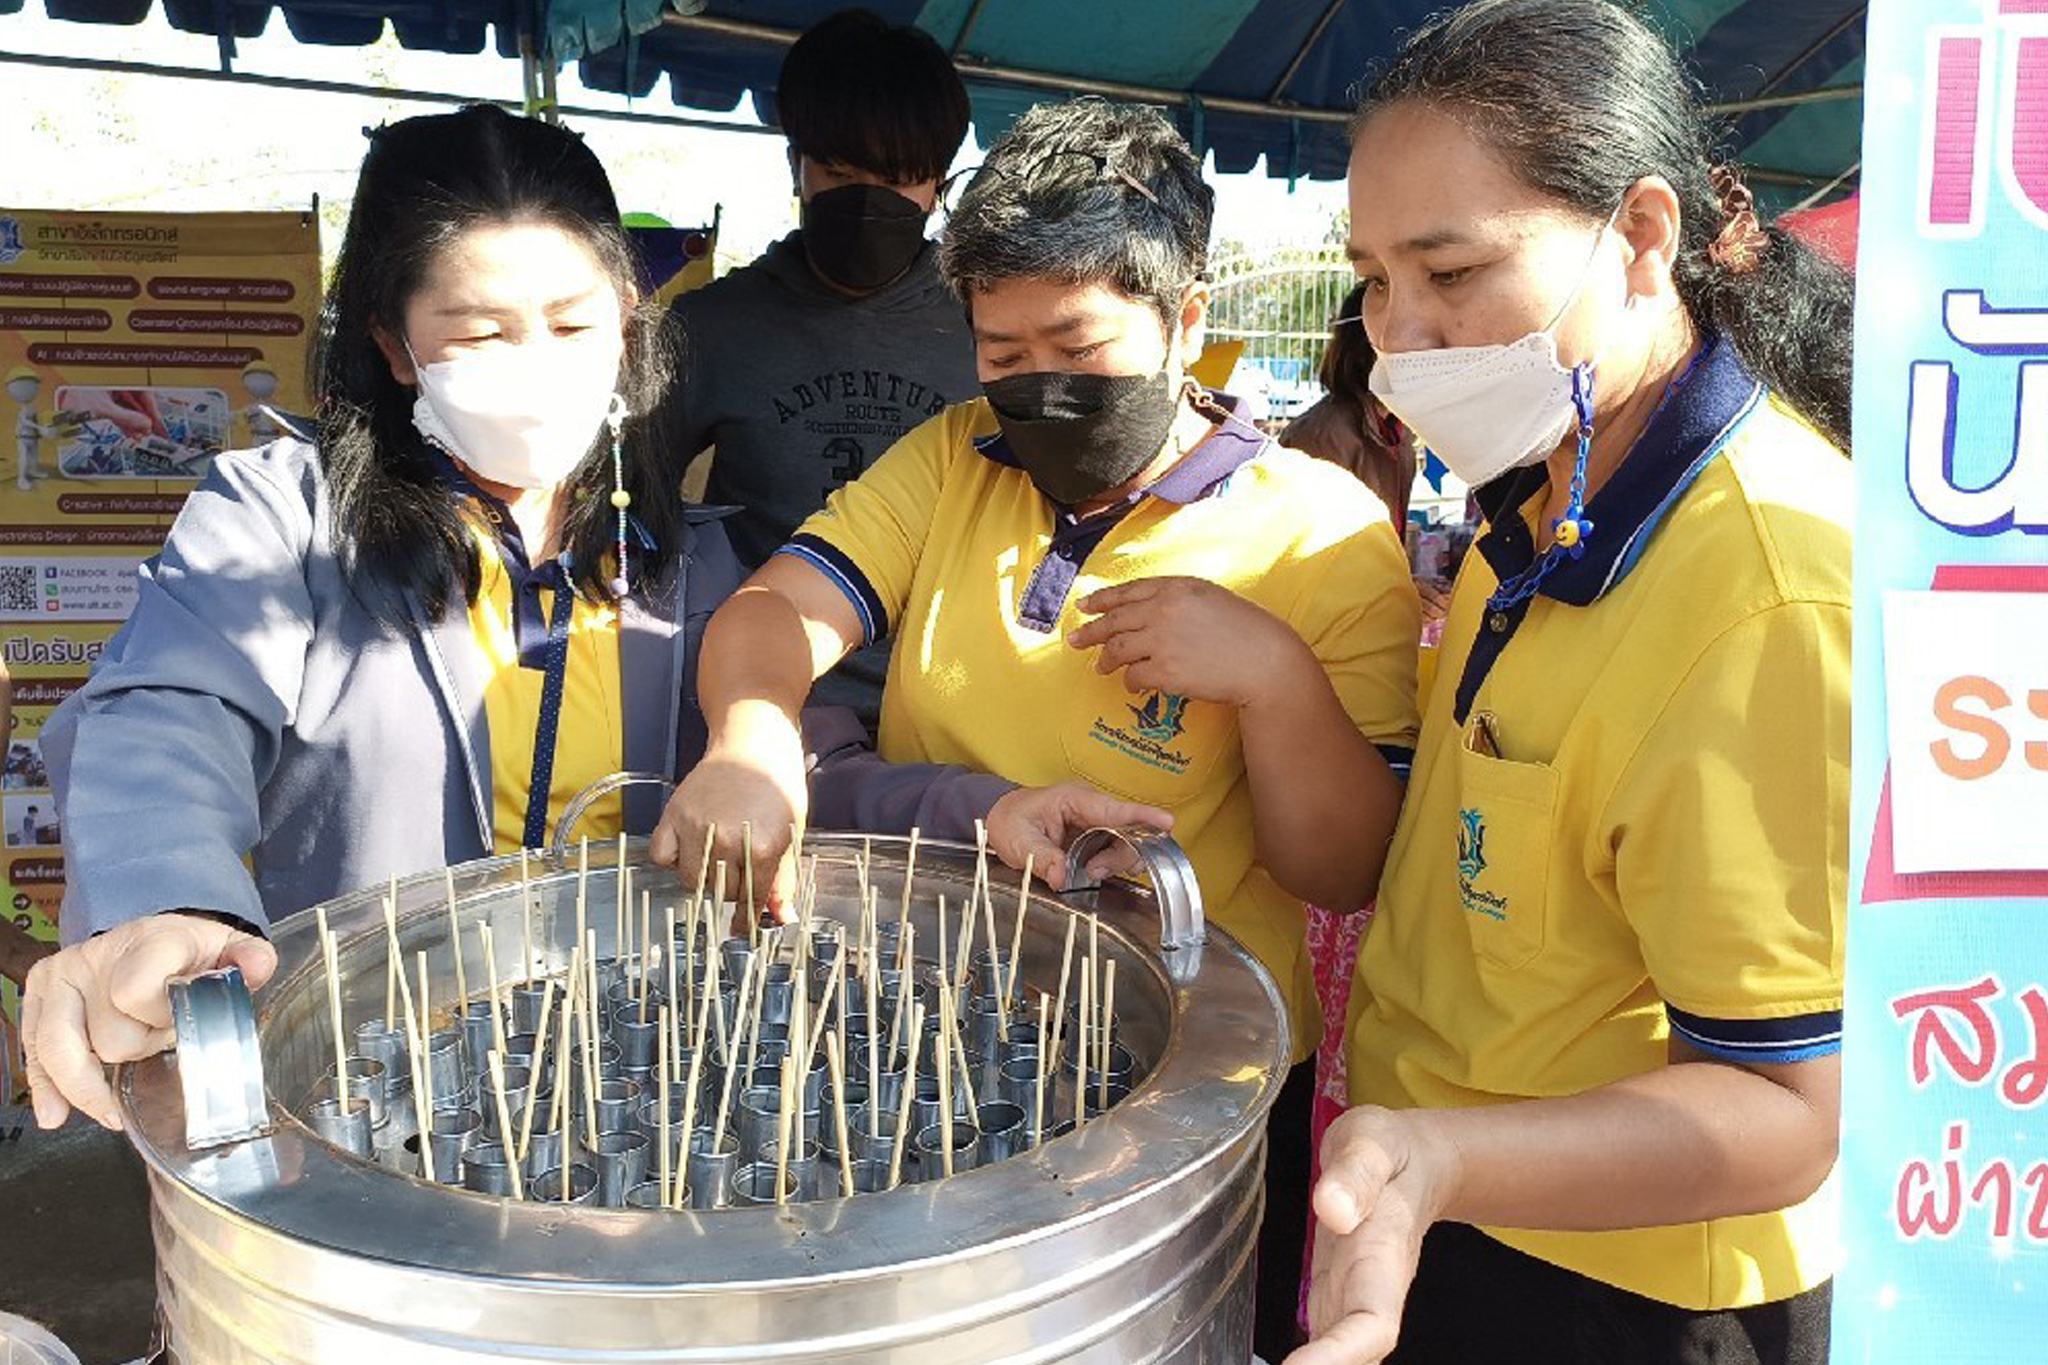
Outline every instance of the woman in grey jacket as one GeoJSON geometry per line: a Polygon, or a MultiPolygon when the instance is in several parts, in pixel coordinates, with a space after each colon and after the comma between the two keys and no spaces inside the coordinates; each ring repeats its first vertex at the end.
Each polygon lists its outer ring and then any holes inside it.
{"type": "MultiPolygon", "coordinates": [[[[260,985],[276,961],[261,932],[271,919],[383,879],[539,843],[578,787],[620,767],[679,776],[703,749],[692,671],[701,626],[741,576],[715,512],[686,506],[644,414],[665,382],[653,319],[639,307],[633,254],[602,166],[571,133],[483,106],[394,124],[372,135],[315,354],[317,437],[220,457],[184,507],[161,553],[142,568],[139,603],[84,687],[51,718],[43,740],[62,814],[68,881],[61,929],[72,947],[35,967],[26,994],[24,1029],[38,1121],[52,1127],[73,1107],[118,1127],[100,1064],[148,1055],[167,1043],[166,980],[233,962],[260,985]]],[[[659,807],[654,794],[613,807],[593,831],[651,828],[659,807]]]]}

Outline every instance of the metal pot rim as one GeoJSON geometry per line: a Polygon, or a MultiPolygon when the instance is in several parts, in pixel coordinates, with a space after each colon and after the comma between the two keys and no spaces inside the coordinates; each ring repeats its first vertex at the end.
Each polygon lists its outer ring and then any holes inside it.
{"type": "MultiPolygon", "coordinates": [[[[1279,1091],[1289,1057],[1284,1005],[1272,979],[1238,943],[1212,927],[1192,973],[1181,964],[1170,979],[1156,944],[1159,913],[1149,891],[1119,883],[1098,893],[1102,934],[1151,966],[1173,1008],[1167,1048],[1137,1092],[1078,1131],[1002,1163],[888,1194],[774,1208],[671,1212],[520,1203],[428,1183],[363,1162],[321,1142],[269,1096],[273,1130],[262,1136],[207,1152],[188,1152],[176,1059],[169,1054],[122,1068],[117,1086],[127,1131],[154,1175],[234,1218],[314,1248],[465,1278],[484,1266],[506,1279],[631,1291],[674,1285],[679,1275],[732,1287],[899,1272],[907,1265],[1057,1236],[1192,1176],[1254,1132],[1279,1091]]],[[[270,1017],[269,1005],[320,961],[310,912],[276,926],[280,969],[256,999],[260,1023],[270,1017]]],[[[920,840],[918,877],[970,883],[971,847],[920,840]]],[[[467,895],[518,882],[517,855],[469,863],[457,871],[467,895]]],[[[906,841],[887,837],[813,834],[805,847],[820,852],[869,846],[886,855],[906,841]]],[[[400,883],[400,905],[439,905],[444,881],[439,869],[400,883]]],[[[379,887],[329,903],[337,923],[384,895],[379,887]]],[[[561,874],[566,864],[551,858],[534,863],[535,876],[561,874]]]]}

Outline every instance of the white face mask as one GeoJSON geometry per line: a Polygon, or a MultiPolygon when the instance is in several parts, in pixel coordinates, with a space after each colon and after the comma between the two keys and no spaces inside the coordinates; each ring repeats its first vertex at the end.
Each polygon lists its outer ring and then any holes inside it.
{"type": "Polygon", "coordinates": [[[626,415],[616,392],[623,355],[623,340],[612,346],[579,339],[571,342],[496,344],[455,359],[422,365],[414,358],[418,389],[412,422],[424,437],[488,481],[529,489],[550,488],[562,482],[584,461],[601,426],[626,415]]]}
{"type": "Polygon", "coordinates": [[[1369,390],[1465,483],[1476,488],[1510,470],[1538,462],[1552,452],[1577,421],[1572,372],[1558,360],[1553,329],[1584,286],[1599,245],[1615,218],[1611,217],[1596,236],[1578,280],[1547,326],[1512,343],[1379,354],[1369,377],[1369,390]]]}

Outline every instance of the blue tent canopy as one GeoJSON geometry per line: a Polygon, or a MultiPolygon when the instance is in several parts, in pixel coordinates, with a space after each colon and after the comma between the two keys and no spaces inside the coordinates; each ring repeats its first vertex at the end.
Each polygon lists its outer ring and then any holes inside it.
{"type": "MultiPolygon", "coordinates": [[[[972,93],[977,135],[985,144],[1034,101],[1088,90],[1163,104],[1224,172],[1249,171],[1263,155],[1273,177],[1340,178],[1346,162],[1345,122],[1353,84],[1392,55],[1400,36],[1445,0],[963,0],[866,0],[885,19],[919,25],[954,52],[972,93]]],[[[522,45],[578,65],[586,85],[645,99],[665,82],[676,105],[728,111],[750,95],[762,120],[774,123],[774,83],[786,47],[805,27],[847,0],[282,0],[161,0],[174,27],[220,36],[226,61],[235,38],[261,34],[276,9],[297,41],[359,45],[377,40],[388,21],[406,47],[518,55],[522,45]]],[[[1781,202],[1825,188],[1852,189],[1859,160],[1865,4],[1844,0],[1640,0],[1646,12],[1684,53],[1710,100],[1730,119],[1730,152],[1751,169],[1759,191],[1781,202]]],[[[156,0],[43,0],[51,17],[101,23],[139,23],[156,0]]],[[[27,0],[0,0],[0,14],[21,8],[27,0]]]]}

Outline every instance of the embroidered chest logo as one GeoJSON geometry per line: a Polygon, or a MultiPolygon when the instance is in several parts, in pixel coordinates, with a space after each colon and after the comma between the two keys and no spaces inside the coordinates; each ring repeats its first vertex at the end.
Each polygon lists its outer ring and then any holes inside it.
{"type": "Polygon", "coordinates": [[[1506,921],[1508,905],[1506,898],[1480,889],[1474,884],[1488,866],[1485,854],[1485,823],[1482,811],[1465,807],[1458,812],[1457,851],[1460,893],[1466,911],[1500,921],[1506,921]]]}
{"type": "Polygon", "coordinates": [[[1192,757],[1172,744],[1186,732],[1185,717],[1188,701],[1185,696],[1154,691],[1139,705],[1125,705],[1134,721],[1130,726],[1115,724],[1104,718],[1098,718],[1091,728],[1091,738],[1139,762],[1176,775],[1186,772],[1192,757]]]}

